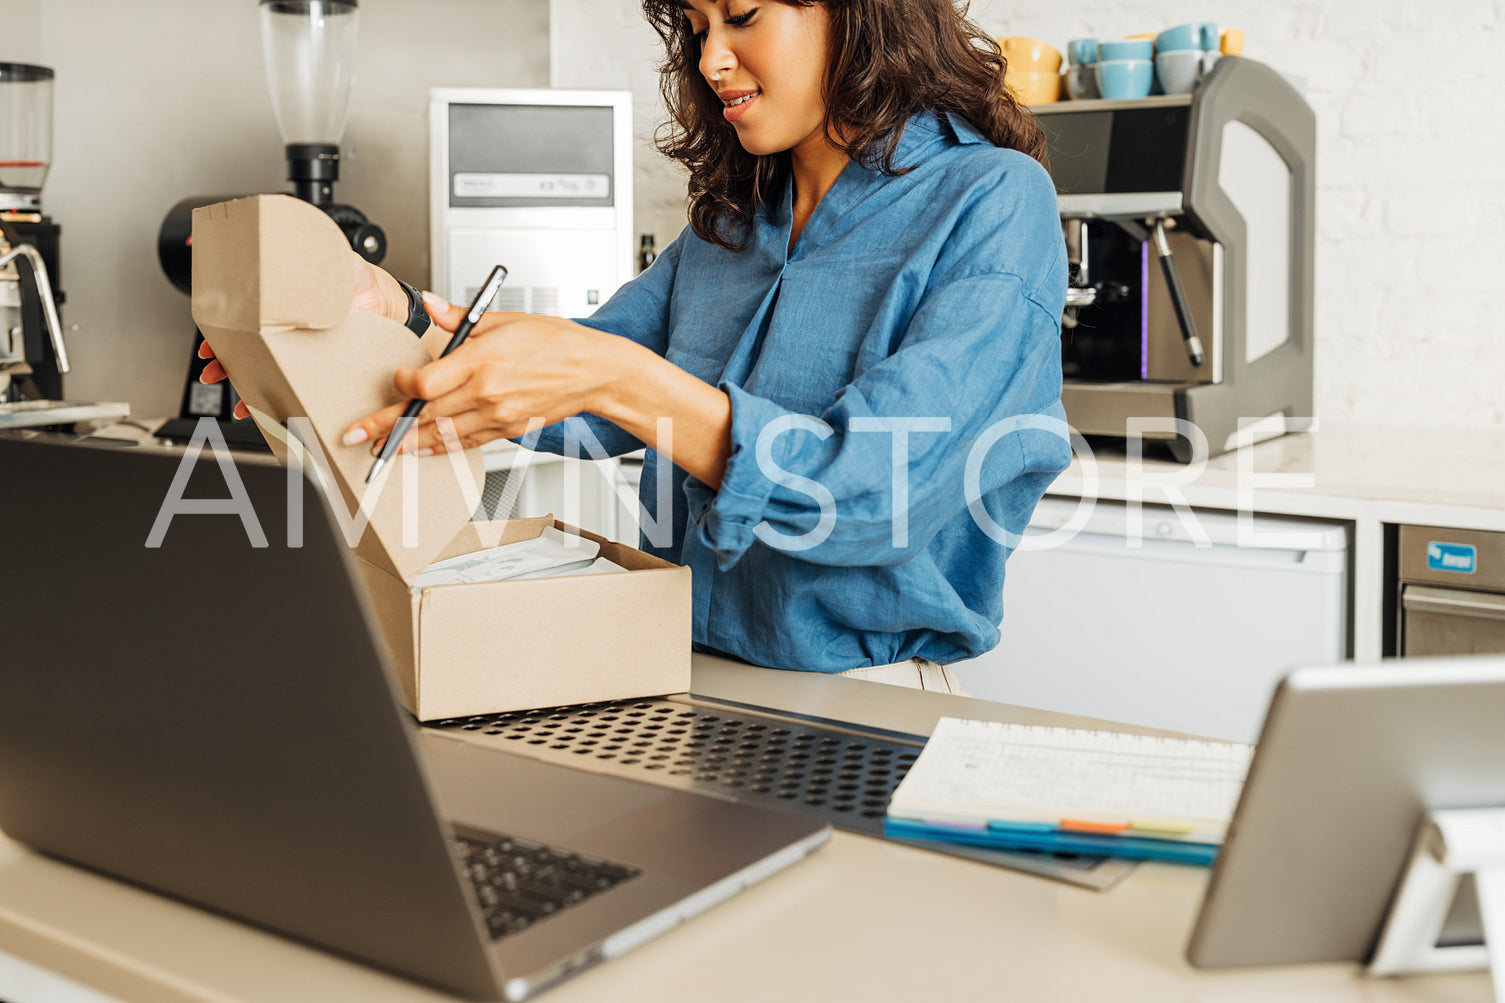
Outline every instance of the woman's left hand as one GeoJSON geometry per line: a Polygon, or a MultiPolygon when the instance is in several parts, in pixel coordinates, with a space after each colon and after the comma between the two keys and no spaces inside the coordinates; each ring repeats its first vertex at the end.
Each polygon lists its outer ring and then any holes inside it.
{"type": "MultiPolygon", "coordinates": [[[[468,449],[497,438],[523,436],[533,418],[549,424],[596,407],[618,370],[610,361],[611,344],[619,339],[561,318],[521,313],[488,313],[477,323],[464,343],[448,356],[417,369],[402,366],[395,375],[395,386],[404,397],[426,400],[417,423],[403,439],[399,452],[445,452],[446,443],[437,419],[453,420],[452,443],[468,449]]],[[[406,400],[364,417],[349,428],[344,439],[348,446],[370,441],[378,451],[407,405],[406,400]]],[[[465,309],[425,295],[429,313],[440,328],[452,333],[464,317],[465,309]]],[[[439,339],[439,332],[430,331],[430,339],[439,339]]],[[[440,348],[449,341],[447,336],[439,340],[440,348]]]]}

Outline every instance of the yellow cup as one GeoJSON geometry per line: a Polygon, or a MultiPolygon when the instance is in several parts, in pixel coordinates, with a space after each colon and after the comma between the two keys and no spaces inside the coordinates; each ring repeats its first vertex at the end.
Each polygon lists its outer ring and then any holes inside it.
{"type": "Polygon", "coordinates": [[[1054,103],[1061,99],[1063,77],[1057,72],[1014,72],[1011,68],[1005,77],[1005,84],[1020,104],[1027,105],[1038,105],[1054,103]]]}
{"type": "Polygon", "coordinates": [[[1236,56],[1242,56],[1244,51],[1245,33],[1243,29],[1235,28],[1226,28],[1221,30],[1220,39],[1220,51],[1223,55],[1236,56]]]}
{"type": "Polygon", "coordinates": [[[1059,73],[1063,58],[1061,53],[1047,43],[1039,40],[1025,37],[1006,37],[997,40],[1008,64],[1008,72],[1031,73],[1059,73]]]}

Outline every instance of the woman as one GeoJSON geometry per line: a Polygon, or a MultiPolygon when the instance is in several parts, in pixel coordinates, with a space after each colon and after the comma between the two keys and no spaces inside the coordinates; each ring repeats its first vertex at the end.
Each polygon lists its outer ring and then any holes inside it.
{"type": "MultiPolygon", "coordinates": [[[[1061,431],[1000,433],[1010,418],[1060,426],[1059,324],[1066,284],[1064,248],[1039,128],[1000,86],[1004,63],[996,47],[947,0],[644,0],[645,12],[667,46],[661,88],[673,118],[660,149],[689,168],[690,225],[648,268],[587,320],[490,313],[452,356],[395,376],[401,395],[429,400],[404,450],[443,451],[435,418],[450,417],[464,446],[526,434],[530,417],[547,421],[537,448],[561,451],[567,434],[592,435],[614,456],[648,445],[641,498],[650,528],[644,548],[692,568],[696,646],[764,666],[854,674],[916,687],[954,689],[942,665],[979,654],[998,642],[1007,533],[1020,533],[1040,495],[1070,457],[1061,431]],[[672,462],[671,512],[658,511],[658,464],[672,462]]],[[[403,295],[390,277],[373,268],[367,298],[394,317],[406,316],[403,295]]],[[[345,441],[381,443],[403,407],[399,404],[356,422],[345,441]]],[[[452,331],[464,310],[424,294],[433,321],[452,331]]]]}

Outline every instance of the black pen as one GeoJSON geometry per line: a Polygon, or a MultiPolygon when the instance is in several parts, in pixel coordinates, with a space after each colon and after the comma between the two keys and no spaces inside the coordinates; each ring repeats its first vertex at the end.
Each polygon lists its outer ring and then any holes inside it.
{"type": "MultiPolygon", "coordinates": [[[[446,357],[462,344],[490,304],[508,273],[504,266],[498,265],[492,271],[472,302],[467,312],[440,357],[446,357]]],[[[395,455],[404,436],[414,424],[426,400],[413,398],[402,416],[398,419],[364,481],[369,484],[391,457],[395,455]]]]}

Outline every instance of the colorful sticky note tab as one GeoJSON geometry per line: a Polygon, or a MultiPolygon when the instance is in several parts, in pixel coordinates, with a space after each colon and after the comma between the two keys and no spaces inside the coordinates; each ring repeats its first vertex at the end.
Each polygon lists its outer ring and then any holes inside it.
{"type": "Polygon", "coordinates": [[[1060,819],[1059,828],[1064,831],[1110,835],[1120,835],[1130,828],[1129,823],[1114,823],[1072,819],[1060,819]]]}
{"type": "Polygon", "coordinates": [[[1195,825],[1187,823],[1166,820],[1148,819],[1132,819],[1129,824],[1129,828],[1136,834],[1172,836],[1182,836],[1190,834],[1195,831],[1195,825]]]}
{"type": "MultiPolygon", "coordinates": [[[[987,823],[950,818],[916,817],[904,817],[902,820],[910,824],[923,826],[927,828],[944,831],[973,832],[981,832],[987,830],[987,823]]],[[[889,818],[900,818],[894,815],[889,818]]]]}
{"type": "Polygon", "coordinates": [[[1056,831],[1057,826],[1047,823],[1012,822],[994,820],[987,823],[987,827],[990,831],[1015,832],[1050,833],[1056,831]]]}

